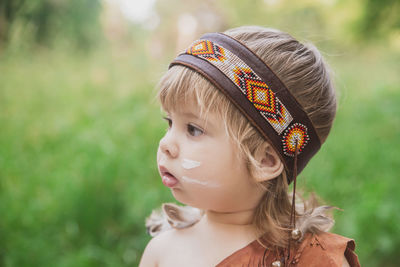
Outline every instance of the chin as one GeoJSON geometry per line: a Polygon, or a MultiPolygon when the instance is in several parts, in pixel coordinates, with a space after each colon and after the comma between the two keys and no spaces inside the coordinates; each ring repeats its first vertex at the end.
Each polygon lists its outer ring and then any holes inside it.
{"type": "Polygon", "coordinates": [[[171,192],[173,196],[175,199],[176,200],[182,204],[189,205],[190,205],[188,201],[187,197],[185,197],[185,194],[181,189],[177,188],[171,188],[171,192]]]}
{"type": "Polygon", "coordinates": [[[183,190],[182,188],[171,188],[171,192],[173,196],[176,200],[182,204],[186,205],[203,210],[211,210],[217,212],[230,212],[236,210],[236,205],[232,206],[232,205],[227,203],[231,203],[233,202],[226,199],[223,200],[219,198],[209,194],[201,196],[201,197],[195,192],[183,190]],[[193,196],[198,196],[197,198],[193,198],[193,196]]]}
{"type": "Polygon", "coordinates": [[[202,201],[197,201],[192,199],[181,190],[178,188],[172,188],[171,191],[173,196],[176,200],[182,204],[190,206],[196,208],[204,210],[208,209],[210,207],[206,207],[200,203],[198,203],[202,201]]]}

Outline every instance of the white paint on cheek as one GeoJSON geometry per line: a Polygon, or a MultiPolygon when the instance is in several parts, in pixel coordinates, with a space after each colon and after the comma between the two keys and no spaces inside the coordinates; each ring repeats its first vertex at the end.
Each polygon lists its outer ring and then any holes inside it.
{"type": "Polygon", "coordinates": [[[183,175],[182,180],[188,183],[197,184],[202,186],[213,187],[219,187],[220,185],[216,183],[213,183],[205,181],[201,181],[185,176],[184,177],[183,175]]]}
{"type": "Polygon", "coordinates": [[[201,163],[196,161],[187,159],[183,159],[182,166],[185,169],[190,169],[200,166],[201,163]]]}
{"type": "MultiPolygon", "coordinates": [[[[187,176],[182,176],[181,180],[187,183],[196,184],[201,186],[210,187],[219,187],[220,185],[216,183],[204,181],[200,181],[196,179],[191,178],[187,176]]],[[[183,159],[182,166],[185,169],[192,169],[197,167],[201,165],[201,163],[200,162],[188,159],[183,159]]]]}

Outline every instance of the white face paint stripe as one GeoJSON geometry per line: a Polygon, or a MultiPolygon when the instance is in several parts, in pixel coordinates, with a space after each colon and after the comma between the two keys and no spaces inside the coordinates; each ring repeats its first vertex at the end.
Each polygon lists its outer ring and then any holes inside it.
{"type": "Polygon", "coordinates": [[[190,169],[200,166],[201,163],[196,161],[187,159],[183,159],[182,166],[185,169],[190,169]]]}
{"type": "Polygon", "coordinates": [[[192,178],[186,177],[188,176],[184,176],[183,175],[182,180],[188,183],[196,184],[209,187],[219,187],[219,185],[215,183],[210,183],[206,181],[200,181],[192,178]]]}

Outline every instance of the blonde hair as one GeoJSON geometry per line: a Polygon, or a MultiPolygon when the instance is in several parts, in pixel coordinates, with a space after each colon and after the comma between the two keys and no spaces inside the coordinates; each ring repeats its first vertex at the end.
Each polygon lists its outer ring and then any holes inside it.
{"type": "MultiPolygon", "coordinates": [[[[227,30],[226,34],[242,42],[261,58],[275,73],[279,77],[302,106],[310,118],[322,143],[325,141],[333,123],[337,108],[335,91],[330,78],[329,70],[320,53],[314,45],[301,43],[288,34],[274,29],[252,26],[247,26],[227,30]]],[[[192,100],[199,104],[201,112],[200,116],[206,119],[209,112],[217,113],[225,125],[225,130],[240,152],[236,154],[246,160],[249,172],[254,179],[262,172],[257,171],[260,167],[254,156],[258,153],[265,153],[265,146],[266,141],[234,105],[231,101],[227,98],[205,78],[191,69],[181,66],[174,66],[167,71],[160,81],[157,96],[164,110],[179,110],[179,107],[192,100]]],[[[289,199],[287,178],[285,169],[276,179],[265,181],[260,184],[265,190],[265,194],[258,205],[254,214],[253,223],[259,234],[268,238],[259,241],[267,244],[282,247],[287,246],[291,203],[289,199]]],[[[304,200],[302,205],[296,206],[298,226],[303,232],[310,231],[315,232],[328,230],[333,224],[333,220],[323,215],[324,208],[313,209],[316,205],[315,200],[311,199],[311,208],[306,206],[304,200]],[[317,215],[318,219],[313,220],[313,215],[317,215]]]]}

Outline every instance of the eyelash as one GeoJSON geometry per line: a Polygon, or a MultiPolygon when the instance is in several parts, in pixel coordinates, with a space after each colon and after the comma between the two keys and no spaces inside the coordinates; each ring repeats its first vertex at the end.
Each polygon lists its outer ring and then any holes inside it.
{"type": "MultiPolygon", "coordinates": [[[[200,135],[204,133],[203,130],[202,130],[197,127],[190,124],[187,124],[187,129],[190,135],[194,137],[195,137],[199,135],[194,135],[190,133],[191,131],[196,130],[202,133],[200,135]]],[[[168,129],[170,129],[172,125],[172,120],[170,118],[164,117],[162,118],[168,122],[168,127],[169,125],[168,129]]]]}

